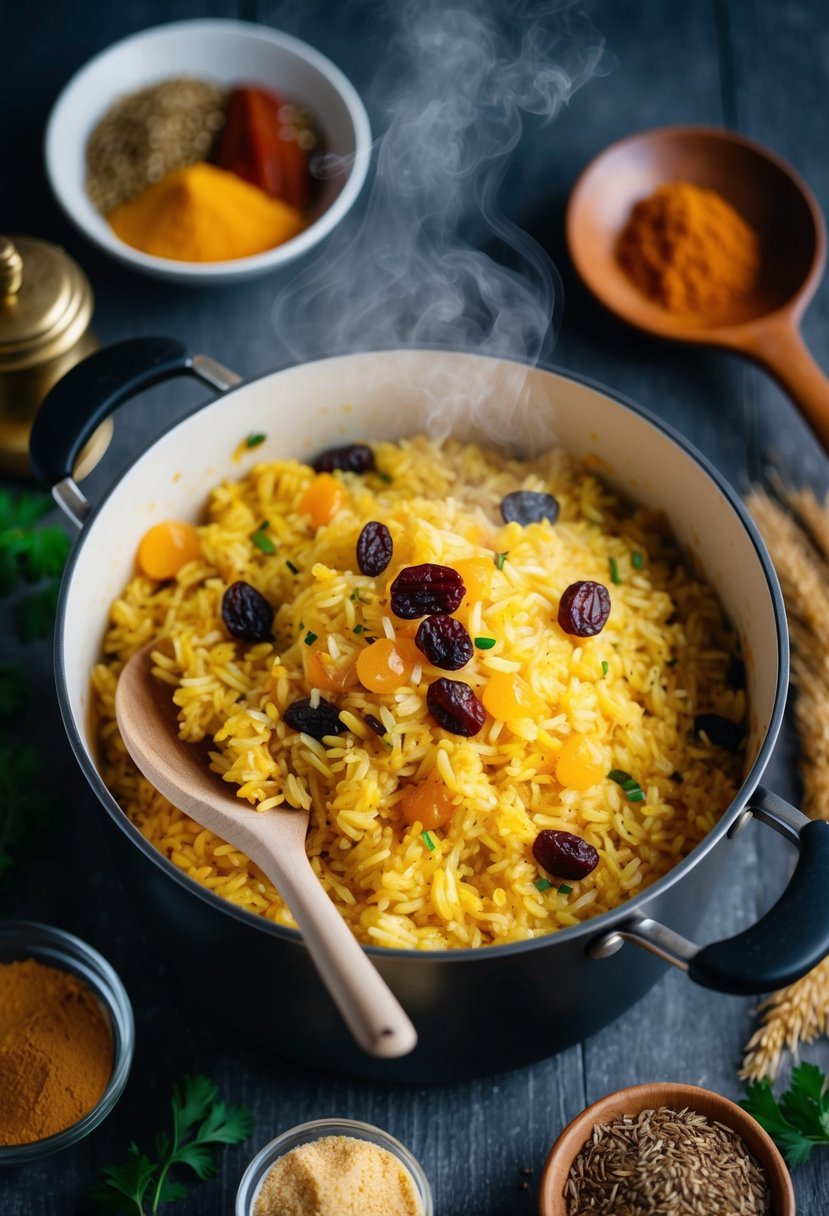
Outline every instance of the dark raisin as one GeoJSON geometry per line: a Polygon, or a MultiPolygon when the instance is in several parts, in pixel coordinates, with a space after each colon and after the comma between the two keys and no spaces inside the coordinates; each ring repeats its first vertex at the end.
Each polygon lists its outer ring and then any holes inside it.
{"type": "Polygon", "coordinates": [[[316,706],[312,706],[310,698],[304,698],[291,703],[285,710],[283,718],[287,725],[295,730],[309,735],[318,740],[322,740],[326,736],[342,734],[348,728],[340,721],[338,709],[331,703],[321,698],[316,706]]]}
{"type": "Polygon", "coordinates": [[[429,686],[427,693],[427,707],[440,726],[451,733],[467,737],[473,736],[479,732],[485,721],[486,711],[469,685],[464,682],[444,678],[440,678],[429,686]]]}
{"type": "Polygon", "coordinates": [[[415,637],[415,644],[433,665],[445,670],[458,670],[466,665],[473,656],[474,649],[470,636],[461,622],[450,616],[443,614],[429,616],[421,622],[415,637]]]}
{"type": "Polygon", "coordinates": [[[712,713],[704,713],[695,716],[694,727],[696,734],[704,733],[712,743],[725,749],[734,752],[738,751],[742,744],[745,733],[741,725],[720,715],[712,713]]]}
{"type": "Polygon", "coordinates": [[[374,455],[369,445],[358,443],[340,447],[328,449],[319,454],[313,462],[312,466],[316,472],[331,472],[338,470],[363,474],[374,468],[374,455]]]}
{"type": "Polygon", "coordinates": [[[385,735],[387,732],[386,728],[378,718],[372,714],[366,713],[364,716],[364,721],[376,735],[381,736],[385,735]]]}
{"type": "Polygon", "coordinates": [[[537,836],[532,849],[533,856],[540,866],[551,874],[561,878],[577,880],[585,877],[595,869],[599,862],[599,855],[596,849],[581,837],[569,832],[558,830],[542,830],[537,836]]]}
{"type": "Polygon", "coordinates": [[[448,614],[458,609],[466,593],[466,588],[459,573],[451,567],[429,563],[405,568],[398,574],[391,586],[391,607],[395,615],[403,619],[413,619],[434,614],[448,614]]]}
{"type": "Polygon", "coordinates": [[[733,658],[729,664],[726,675],[727,684],[733,689],[738,690],[746,688],[746,672],[745,663],[740,658],[733,658]]]}
{"type": "Polygon", "coordinates": [[[670,775],[670,780],[675,783],[680,784],[684,782],[683,776],[675,769],[670,775]]]}
{"type": "Polygon", "coordinates": [[[249,583],[240,580],[230,585],[224,593],[221,606],[221,614],[226,627],[233,637],[249,643],[257,643],[271,640],[274,614],[274,609],[263,595],[249,583]]]}
{"type": "Polygon", "coordinates": [[[564,632],[580,637],[590,637],[600,633],[608,620],[611,608],[610,596],[606,587],[600,583],[586,580],[576,582],[567,587],[561,597],[558,612],[558,623],[564,632]]]}
{"type": "Polygon", "coordinates": [[[356,547],[357,562],[360,570],[364,575],[375,577],[382,573],[388,566],[391,560],[393,551],[393,541],[388,528],[382,522],[370,521],[363,528],[359,536],[356,547]]]}
{"type": "Polygon", "coordinates": [[[505,522],[515,522],[524,525],[545,520],[555,524],[559,513],[559,504],[553,496],[547,493],[524,490],[519,490],[506,495],[501,503],[501,514],[505,522]]]}

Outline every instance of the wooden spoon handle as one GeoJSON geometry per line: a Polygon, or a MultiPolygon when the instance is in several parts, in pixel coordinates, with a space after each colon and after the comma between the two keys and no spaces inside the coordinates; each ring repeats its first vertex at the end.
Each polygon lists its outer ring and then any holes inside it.
{"type": "Polygon", "coordinates": [[[273,881],[292,912],[320,976],[358,1044],[370,1055],[393,1059],[411,1052],[417,1043],[417,1033],[409,1018],[357,941],[316,877],[304,853],[297,863],[268,865],[261,858],[259,863],[273,881]]]}
{"type": "Polygon", "coordinates": [[[768,369],[795,403],[827,453],[829,455],[829,379],[810,353],[804,342],[798,329],[792,324],[779,323],[764,328],[757,342],[747,352],[768,369]]]}

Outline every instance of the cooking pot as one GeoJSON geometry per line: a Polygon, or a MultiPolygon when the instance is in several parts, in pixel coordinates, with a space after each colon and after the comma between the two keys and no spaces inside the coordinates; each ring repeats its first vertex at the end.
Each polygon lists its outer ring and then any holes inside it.
{"type": "Polygon", "coordinates": [[[706,460],[670,428],[617,395],[571,375],[467,353],[413,349],[356,354],[290,367],[242,385],[238,377],[171,340],[144,338],[95,352],[58,383],[37,416],[31,446],[34,469],[81,531],[63,580],[56,632],[55,667],[62,716],[76,756],[91,786],[130,844],[126,854],[158,931],[158,946],[171,952],[191,994],[264,1045],[319,1067],[387,1079],[446,1081],[517,1066],[565,1048],[609,1023],[640,998],[660,976],[664,960],[687,971],[693,981],[721,991],[749,994],[773,990],[799,978],[829,952],[829,823],[811,821],[759,784],[780,727],[789,673],[784,605],[770,559],[739,499],[706,460]],[[619,492],[663,512],[675,535],[712,583],[739,633],[746,661],[750,715],[745,780],[716,827],[668,875],[621,906],[584,923],[537,939],[475,950],[427,952],[374,948],[368,952],[418,1028],[419,1044],[413,1055],[394,1061],[368,1059],[351,1042],[296,933],[244,912],[203,888],[159,854],[125,817],[99,775],[89,713],[91,669],[99,656],[110,604],[131,577],[138,540],[151,525],[167,518],[199,520],[208,490],[224,478],[238,479],[257,460],[292,456],[308,460],[320,449],[354,440],[392,439],[422,430],[436,418],[462,440],[483,439],[482,419],[500,421],[518,451],[539,445],[539,424],[550,423],[559,443],[600,471],[619,492]],[[223,394],[172,427],[140,456],[93,511],[70,475],[81,444],[116,406],[151,384],[179,375],[198,376],[223,394]],[[798,851],[785,893],[765,916],[737,937],[699,947],[691,940],[710,893],[725,872],[730,882],[759,882],[736,862],[733,838],[754,816],[777,831],[798,851]],[[233,454],[249,433],[265,433],[265,441],[239,463],[233,454]]]}

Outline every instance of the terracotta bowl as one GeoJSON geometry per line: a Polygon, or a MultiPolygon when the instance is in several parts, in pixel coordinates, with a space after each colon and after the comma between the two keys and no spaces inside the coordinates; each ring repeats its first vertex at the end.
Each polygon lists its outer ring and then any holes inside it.
{"type": "Polygon", "coordinates": [[[734,1102],[710,1090],[685,1084],[664,1082],[639,1085],[613,1092],[589,1106],[566,1127],[551,1148],[542,1173],[539,1200],[539,1216],[567,1216],[564,1188],[573,1162],[589,1138],[595,1124],[612,1122],[624,1115],[635,1116],[647,1109],[668,1106],[677,1109],[689,1107],[703,1115],[727,1126],[739,1134],[766,1174],[771,1194],[770,1216],[794,1216],[796,1210],[795,1197],[790,1177],[782,1156],[769,1136],[752,1117],[734,1102]]]}

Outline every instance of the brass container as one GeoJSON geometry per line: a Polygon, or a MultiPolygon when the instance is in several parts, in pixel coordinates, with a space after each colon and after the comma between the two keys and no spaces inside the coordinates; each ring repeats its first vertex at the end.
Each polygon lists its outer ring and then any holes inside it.
{"type": "MultiPolygon", "coordinates": [[[[46,241],[26,236],[0,237],[0,472],[18,476],[31,476],[28,451],[29,437],[33,417],[50,388],[74,365],[96,349],[97,343],[89,328],[93,310],[93,295],[89,282],[77,263],[58,247],[46,241]]],[[[80,454],[74,475],[77,480],[89,474],[106,450],[112,437],[112,422],[108,419],[98,428],[80,454]]]]}

